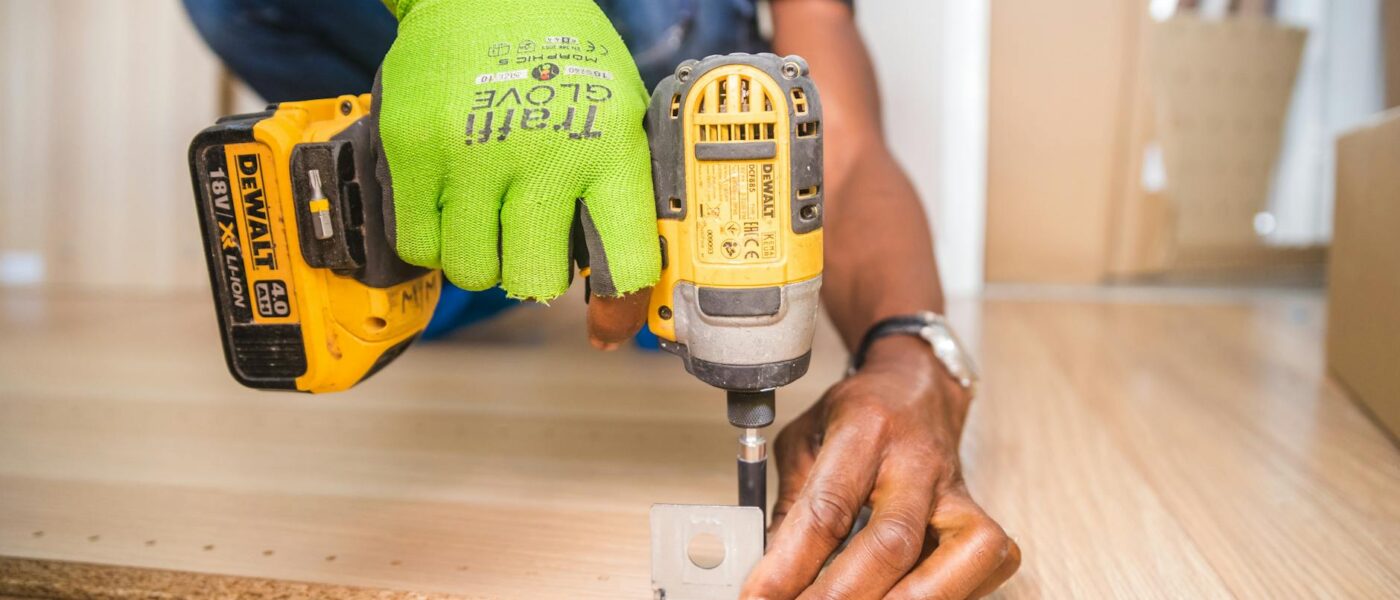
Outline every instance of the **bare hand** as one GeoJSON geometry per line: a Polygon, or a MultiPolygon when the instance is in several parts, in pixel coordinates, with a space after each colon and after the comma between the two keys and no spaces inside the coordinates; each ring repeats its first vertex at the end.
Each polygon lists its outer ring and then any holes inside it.
{"type": "Polygon", "coordinates": [[[750,576],[740,596],[745,599],[846,598],[978,598],[991,592],[1018,570],[1020,549],[970,497],[959,470],[958,443],[968,407],[967,395],[936,362],[925,343],[911,338],[888,338],[875,344],[862,371],[831,388],[822,400],[781,432],[774,447],[780,475],[779,497],[774,506],[769,550],[750,576]],[[872,506],[871,520],[823,572],[828,557],[847,538],[862,507],[872,506]]]}

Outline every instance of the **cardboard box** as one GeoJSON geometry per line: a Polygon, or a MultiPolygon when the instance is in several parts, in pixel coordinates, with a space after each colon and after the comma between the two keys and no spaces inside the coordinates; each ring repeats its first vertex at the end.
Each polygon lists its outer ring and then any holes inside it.
{"type": "Polygon", "coordinates": [[[1264,208],[1306,33],[1255,17],[1205,21],[1184,15],[1162,24],[1149,17],[1148,3],[1111,0],[998,0],[990,4],[990,34],[986,270],[987,281],[1076,283],[1225,269],[1244,270],[1303,263],[1320,267],[1322,250],[1280,251],[1264,245],[1254,230],[1254,215],[1264,208]],[[1166,169],[1166,189],[1144,185],[1144,161],[1149,145],[1161,150],[1166,169]]]}
{"type": "Polygon", "coordinates": [[[1400,232],[1400,148],[1400,109],[1392,109],[1375,124],[1350,132],[1339,140],[1336,207],[1333,245],[1330,257],[1327,356],[1330,370],[1394,434],[1400,437],[1400,232]]]}
{"type": "Polygon", "coordinates": [[[1267,207],[1271,176],[1279,155],[1284,126],[1307,32],[1262,19],[1238,18],[1211,21],[1192,17],[1177,17],[1152,27],[1148,37],[1150,73],[1167,176],[1167,192],[1176,210],[1176,240],[1179,252],[1233,253],[1252,250],[1263,245],[1254,228],[1255,215],[1267,207]]]}
{"type": "Polygon", "coordinates": [[[989,5],[990,44],[986,256],[986,279],[995,282],[1096,282],[1102,280],[1107,268],[1115,184],[1128,159],[1125,136],[1127,79],[1136,67],[1138,25],[1146,12],[1147,3],[1116,0],[1075,0],[1067,4],[1040,0],[997,0],[989,5]]]}

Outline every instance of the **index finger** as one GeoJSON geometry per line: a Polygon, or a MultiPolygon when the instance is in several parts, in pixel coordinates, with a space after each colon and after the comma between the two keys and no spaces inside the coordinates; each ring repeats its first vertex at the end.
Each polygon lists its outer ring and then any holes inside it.
{"type": "Polygon", "coordinates": [[[887,597],[895,599],[940,597],[945,598],[973,598],[991,591],[1014,573],[1020,562],[1019,549],[998,524],[994,521],[972,500],[965,487],[959,485],[939,499],[930,523],[937,535],[938,546],[930,556],[895,587],[887,597]]]}
{"type": "Polygon", "coordinates": [[[646,320],[652,288],[648,287],[620,297],[601,296],[595,295],[591,297],[587,311],[587,327],[590,341],[594,347],[603,350],[612,350],[638,332],[646,320]]]}
{"type": "Polygon", "coordinates": [[[882,466],[871,502],[873,509],[868,525],[853,537],[848,545],[833,561],[807,593],[815,597],[881,598],[904,577],[919,559],[930,517],[936,474],[921,457],[906,456],[889,459],[882,466]]]}
{"type": "Polygon", "coordinates": [[[751,573],[741,593],[741,598],[774,600],[795,598],[815,579],[830,555],[847,536],[874,484],[881,445],[871,441],[880,434],[859,425],[829,429],[810,474],[798,498],[771,539],[768,551],[751,573]]]}

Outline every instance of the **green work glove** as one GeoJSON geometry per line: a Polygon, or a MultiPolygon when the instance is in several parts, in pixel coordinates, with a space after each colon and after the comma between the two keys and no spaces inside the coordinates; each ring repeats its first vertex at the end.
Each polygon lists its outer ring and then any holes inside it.
{"type": "Polygon", "coordinates": [[[548,301],[566,292],[571,280],[573,248],[586,249],[596,296],[620,296],[656,284],[660,263],[648,146],[643,124],[648,97],[630,53],[594,0],[385,0],[400,21],[398,37],[384,61],[376,94],[376,111],[392,196],[391,235],[399,255],[408,263],[443,269],[450,282],[469,290],[484,290],[500,283],[511,297],[548,301]]]}

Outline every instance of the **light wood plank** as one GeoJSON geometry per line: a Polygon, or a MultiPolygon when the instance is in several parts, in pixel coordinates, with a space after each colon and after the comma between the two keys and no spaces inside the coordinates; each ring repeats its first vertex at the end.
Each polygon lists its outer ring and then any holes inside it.
{"type": "Polygon", "coordinates": [[[1283,306],[1181,307],[1045,310],[1027,316],[1045,325],[1039,334],[1047,341],[1074,339],[1083,363],[1099,366],[1076,374],[1089,412],[1110,424],[1135,467],[1146,476],[1172,514],[1179,520],[1233,592],[1240,597],[1330,597],[1375,598],[1400,596],[1400,573],[1392,551],[1400,540],[1400,506],[1394,491],[1400,488],[1400,465],[1393,447],[1322,374],[1319,324],[1323,315],[1315,301],[1302,300],[1283,306]]]}
{"type": "MultiPolygon", "coordinates": [[[[647,511],[652,502],[732,502],[733,431],[722,419],[722,395],[688,378],[673,357],[632,352],[601,355],[587,349],[576,296],[547,309],[524,308],[446,343],[424,344],[356,391],[322,398],[241,390],[225,373],[205,295],[164,299],[8,293],[0,301],[0,555],[490,598],[649,598],[647,511]]],[[[999,597],[1385,597],[1400,594],[1400,515],[1400,453],[1324,375],[1321,359],[1322,303],[1316,294],[1061,291],[996,289],[986,301],[956,303],[952,313],[983,359],[986,394],[975,403],[964,446],[965,467],[972,492],[1023,546],[1026,564],[999,597]]],[[[780,394],[780,418],[791,419],[841,375],[843,356],[833,334],[819,334],[813,374],[780,394]]]]}

